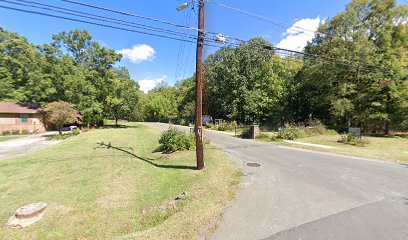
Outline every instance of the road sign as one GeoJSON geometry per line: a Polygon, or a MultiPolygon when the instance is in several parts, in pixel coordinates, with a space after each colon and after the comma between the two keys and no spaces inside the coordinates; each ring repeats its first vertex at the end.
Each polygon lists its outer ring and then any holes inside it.
{"type": "Polygon", "coordinates": [[[348,132],[349,134],[353,134],[355,137],[360,138],[361,138],[362,128],[356,127],[349,127],[348,132]]]}

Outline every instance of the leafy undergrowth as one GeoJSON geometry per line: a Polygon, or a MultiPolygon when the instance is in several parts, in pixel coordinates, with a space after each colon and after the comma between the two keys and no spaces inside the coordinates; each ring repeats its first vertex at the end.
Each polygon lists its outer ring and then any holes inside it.
{"type": "Polygon", "coordinates": [[[202,171],[195,171],[195,151],[186,151],[169,154],[153,153],[158,146],[159,131],[146,127],[128,128],[94,130],[87,134],[72,137],[59,144],[38,152],[22,157],[0,161],[0,221],[5,223],[17,208],[29,203],[41,201],[49,204],[45,212],[44,219],[24,229],[14,230],[7,229],[3,225],[0,229],[0,239],[111,239],[115,238],[136,239],[197,239],[199,229],[210,222],[222,212],[224,208],[231,204],[237,192],[242,174],[220,150],[212,148],[206,149],[206,169],[202,171]],[[188,198],[180,202],[175,209],[169,209],[165,211],[149,211],[170,201],[181,192],[188,192],[188,198]]]}

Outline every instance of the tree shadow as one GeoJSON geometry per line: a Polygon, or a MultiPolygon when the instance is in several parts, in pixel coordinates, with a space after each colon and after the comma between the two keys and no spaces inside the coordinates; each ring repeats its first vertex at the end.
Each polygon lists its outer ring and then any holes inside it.
{"type": "Polygon", "coordinates": [[[184,170],[196,170],[196,167],[190,166],[170,165],[165,165],[154,163],[154,159],[148,158],[146,158],[138,156],[132,152],[134,150],[131,148],[126,148],[128,149],[132,150],[131,151],[125,150],[127,149],[123,147],[119,147],[113,146],[110,142],[107,144],[103,142],[99,143],[96,143],[100,146],[94,148],[101,148],[117,150],[127,154],[136,158],[152,165],[159,168],[181,169],[184,170]]]}
{"type": "Polygon", "coordinates": [[[408,163],[398,163],[401,165],[407,168],[408,168],[408,163]]]}

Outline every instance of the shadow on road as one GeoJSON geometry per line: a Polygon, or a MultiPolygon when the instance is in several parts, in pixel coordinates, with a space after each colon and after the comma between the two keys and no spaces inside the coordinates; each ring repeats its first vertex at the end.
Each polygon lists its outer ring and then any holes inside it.
{"type": "MultiPolygon", "coordinates": [[[[99,146],[95,148],[101,148],[117,150],[123,152],[136,158],[152,165],[159,168],[181,169],[188,170],[195,170],[196,168],[197,167],[190,166],[170,165],[165,165],[154,163],[154,159],[146,158],[138,156],[132,152],[129,151],[122,147],[117,147],[113,146],[110,142],[107,144],[103,142],[99,143],[97,143],[98,145],[99,146]]],[[[131,148],[127,148],[129,149],[132,151],[134,150],[131,148]]]]}

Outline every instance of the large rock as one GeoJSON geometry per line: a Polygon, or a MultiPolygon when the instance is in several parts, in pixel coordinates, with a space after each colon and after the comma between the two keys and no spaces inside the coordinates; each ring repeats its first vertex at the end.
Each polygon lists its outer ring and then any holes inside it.
{"type": "Polygon", "coordinates": [[[33,203],[22,207],[16,210],[15,214],[8,220],[7,226],[11,228],[22,228],[30,225],[42,219],[43,213],[44,215],[44,210],[47,206],[47,204],[45,203],[39,202],[37,203],[33,203]]]}

